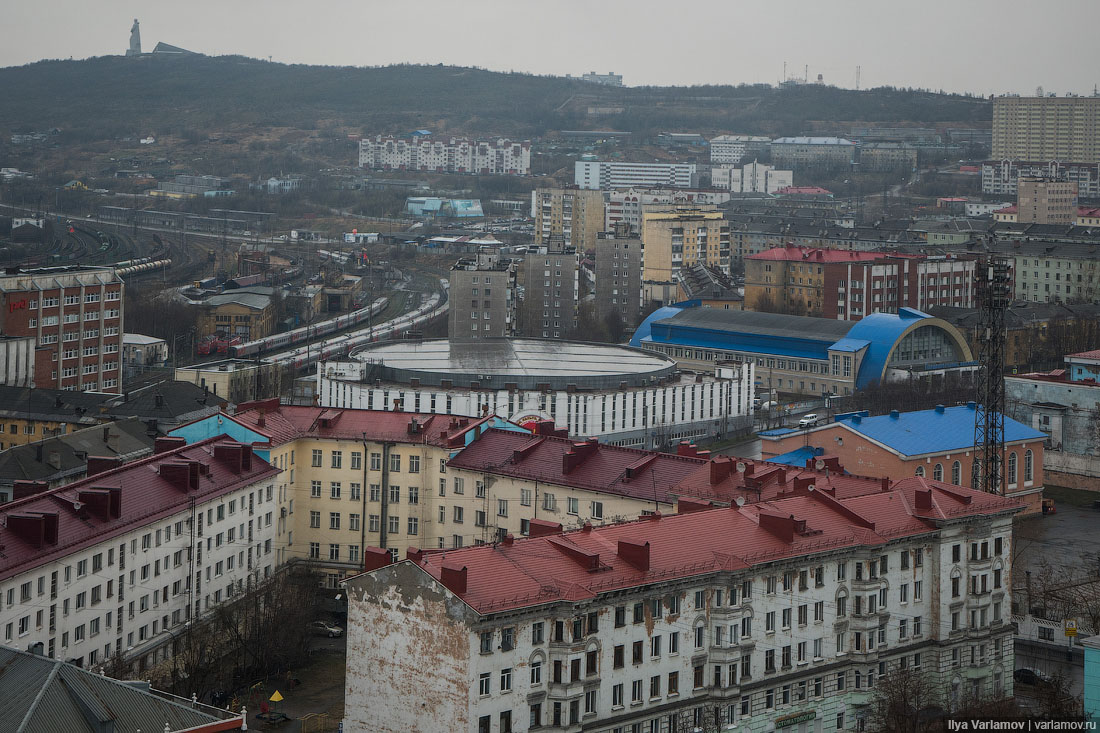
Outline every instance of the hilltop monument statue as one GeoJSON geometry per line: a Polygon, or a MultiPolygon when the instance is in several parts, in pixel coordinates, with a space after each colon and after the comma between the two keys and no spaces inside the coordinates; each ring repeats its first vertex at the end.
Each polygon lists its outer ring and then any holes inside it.
{"type": "Polygon", "coordinates": [[[141,45],[139,23],[138,19],[134,19],[133,25],[131,29],[130,43],[129,48],[126,53],[126,56],[140,56],[142,52],[141,49],[141,45]]]}

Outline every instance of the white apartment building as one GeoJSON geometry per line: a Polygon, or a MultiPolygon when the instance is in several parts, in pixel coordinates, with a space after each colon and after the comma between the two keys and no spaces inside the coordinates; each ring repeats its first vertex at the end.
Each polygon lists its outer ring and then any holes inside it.
{"type": "Polygon", "coordinates": [[[765,136],[735,135],[721,135],[709,140],[710,156],[710,163],[715,164],[728,164],[737,165],[747,153],[765,151],[772,140],[765,136]]]}
{"type": "Polygon", "coordinates": [[[384,552],[368,552],[365,573],[349,580],[348,665],[346,731],[465,730],[480,733],[523,733],[530,730],[613,733],[676,733],[699,728],[762,732],[785,728],[802,733],[861,729],[878,680],[896,668],[917,668],[929,676],[952,709],[970,696],[1011,695],[1013,663],[1012,628],[1008,620],[1012,517],[1021,507],[1012,500],[914,477],[887,489],[856,495],[807,487],[767,502],[709,509],[680,506],[683,513],[562,533],[560,525],[533,518],[528,538],[506,537],[495,545],[439,552],[408,551],[407,559],[392,565],[384,552]],[[395,689],[416,688],[416,695],[393,695],[395,689]]]}
{"type": "Polygon", "coordinates": [[[1077,184],[1078,196],[1084,199],[1100,198],[1100,163],[1048,162],[1030,162],[1015,160],[996,160],[983,162],[981,170],[982,193],[994,195],[1015,197],[1018,193],[1018,180],[1022,177],[1042,177],[1061,178],[1077,184]]]}
{"type": "Polygon", "coordinates": [[[754,161],[743,166],[729,165],[716,165],[711,168],[711,182],[714,187],[728,190],[734,193],[764,193],[771,194],[782,188],[793,186],[793,172],[788,170],[778,170],[771,166],[754,161]]]}
{"type": "Polygon", "coordinates": [[[171,656],[173,642],[189,620],[203,616],[261,582],[275,570],[273,489],[277,470],[253,454],[251,446],[218,437],[187,446],[182,439],[158,438],[154,456],[91,475],[77,482],[10,502],[0,508],[4,553],[0,561],[0,628],[3,644],[27,650],[39,644],[46,655],[92,669],[118,654],[143,670],[171,656]]]}
{"type": "Polygon", "coordinates": [[[583,189],[604,189],[642,187],[657,187],[668,186],[676,188],[691,188],[696,177],[696,165],[685,163],[639,163],[600,161],[576,161],[574,184],[583,189]]]}
{"type": "Polygon", "coordinates": [[[608,190],[603,192],[605,216],[604,231],[614,231],[616,223],[625,222],[630,226],[630,231],[636,234],[641,232],[642,216],[647,207],[667,207],[680,205],[698,208],[710,208],[729,201],[731,197],[729,190],[704,189],[631,188],[608,190]]]}
{"type": "Polygon", "coordinates": [[[502,138],[487,139],[414,137],[406,138],[389,135],[377,135],[372,138],[364,138],[359,143],[359,167],[386,170],[401,170],[469,174],[528,175],[530,171],[530,141],[514,141],[502,138]]]}

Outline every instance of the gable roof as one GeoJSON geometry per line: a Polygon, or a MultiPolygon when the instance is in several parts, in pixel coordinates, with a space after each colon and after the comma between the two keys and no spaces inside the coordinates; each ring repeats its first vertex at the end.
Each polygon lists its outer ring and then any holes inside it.
{"type": "Polygon", "coordinates": [[[100,733],[105,730],[120,731],[181,731],[224,722],[207,730],[239,730],[229,722],[241,718],[207,706],[201,710],[174,701],[131,684],[93,673],[67,663],[0,645],[0,688],[5,692],[0,698],[0,719],[7,721],[4,729],[19,733],[100,733]]]}
{"type": "Polygon", "coordinates": [[[22,480],[52,480],[84,472],[89,456],[106,457],[117,457],[127,460],[151,453],[154,445],[154,438],[148,434],[147,424],[139,418],[128,418],[101,426],[97,426],[0,451],[0,483],[22,480]]]}

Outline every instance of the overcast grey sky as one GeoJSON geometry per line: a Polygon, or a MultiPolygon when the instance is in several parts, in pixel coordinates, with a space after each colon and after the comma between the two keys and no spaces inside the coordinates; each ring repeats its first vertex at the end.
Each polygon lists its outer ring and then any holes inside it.
{"type": "Polygon", "coordinates": [[[314,0],[180,0],[151,2],[132,0],[0,0],[4,42],[0,43],[0,66],[18,65],[46,58],[81,58],[125,52],[133,19],[140,19],[143,47],[148,52],[159,40],[210,55],[237,54],[292,63],[370,66],[404,62],[441,63],[559,75],[612,70],[623,74],[626,85],[777,82],[786,62],[789,76],[822,74],[827,83],[852,88],[857,64],[862,67],[862,88],[880,85],[911,86],[981,93],[1032,93],[1039,84],[1048,92],[1091,93],[1100,80],[1100,52],[1094,33],[1100,22],[1100,0],[789,0],[766,2],[739,0],[540,0],[314,0]]]}

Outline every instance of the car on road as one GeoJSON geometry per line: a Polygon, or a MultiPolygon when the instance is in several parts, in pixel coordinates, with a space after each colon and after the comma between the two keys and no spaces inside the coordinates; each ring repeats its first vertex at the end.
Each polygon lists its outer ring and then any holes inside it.
{"type": "Polygon", "coordinates": [[[815,413],[810,413],[803,416],[799,421],[798,426],[801,428],[817,426],[820,417],[815,413]]]}
{"type": "Polygon", "coordinates": [[[342,636],[343,632],[342,628],[333,624],[319,620],[309,623],[309,629],[312,633],[319,636],[326,636],[330,638],[334,638],[342,636]]]}
{"type": "Polygon", "coordinates": [[[1013,677],[1016,682],[1027,685],[1051,684],[1051,678],[1046,674],[1038,670],[1027,668],[1021,668],[1014,671],[1013,677]]]}

